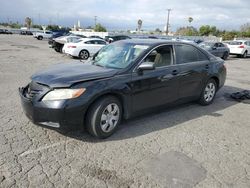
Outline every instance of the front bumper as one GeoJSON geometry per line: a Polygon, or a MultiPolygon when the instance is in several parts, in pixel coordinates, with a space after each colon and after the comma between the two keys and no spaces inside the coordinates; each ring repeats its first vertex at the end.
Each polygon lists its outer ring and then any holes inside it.
{"type": "Polygon", "coordinates": [[[54,129],[62,130],[77,129],[81,127],[83,127],[83,123],[84,117],[83,115],[85,112],[84,108],[77,106],[70,107],[67,103],[66,101],[54,101],[46,103],[41,101],[38,101],[30,99],[25,96],[25,89],[27,88],[19,88],[19,93],[21,100],[21,104],[25,114],[34,124],[43,126],[54,129]]]}

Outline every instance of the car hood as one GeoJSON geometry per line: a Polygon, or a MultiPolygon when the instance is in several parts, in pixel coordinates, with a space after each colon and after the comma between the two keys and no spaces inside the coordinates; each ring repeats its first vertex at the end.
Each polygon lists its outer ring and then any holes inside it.
{"type": "Polygon", "coordinates": [[[71,63],[67,63],[59,64],[52,66],[45,70],[36,73],[31,77],[32,81],[34,81],[38,83],[48,85],[48,86],[53,88],[60,87],[69,87],[73,84],[79,82],[92,80],[105,78],[114,76],[118,71],[119,70],[114,69],[110,69],[93,65],[91,63],[73,62],[71,63]]]}

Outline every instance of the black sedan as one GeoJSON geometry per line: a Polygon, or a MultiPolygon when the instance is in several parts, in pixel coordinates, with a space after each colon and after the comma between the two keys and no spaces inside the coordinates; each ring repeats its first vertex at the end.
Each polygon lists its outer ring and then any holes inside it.
{"type": "Polygon", "coordinates": [[[202,48],[203,48],[211,53],[216,56],[221,58],[225,60],[229,57],[230,51],[230,49],[224,44],[220,42],[203,42],[198,45],[202,48]]]}
{"type": "Polygon", "coordinates": [[[34,74],[30,83],[26,86],[19,89],[22,105],[26,115],[36,124],[61,129],[77,126],[85,127],[91,135],[101,138],[105,138],[111,135],[116,130],[122,119],[127,119],[134,116],[157,108],[179,103],[196,100],[202,105],[207,105],[213,102],[216,93],[224,84],[226,76],[226,70],[223,60],[215,57],[209,53],[195,45],[179,42],[152,39],[142,40],[136,40],[132,39],[115,42],[102,48],[92,59],[85,63],[79,62],[55,65],[46,70],[34,74]]]}

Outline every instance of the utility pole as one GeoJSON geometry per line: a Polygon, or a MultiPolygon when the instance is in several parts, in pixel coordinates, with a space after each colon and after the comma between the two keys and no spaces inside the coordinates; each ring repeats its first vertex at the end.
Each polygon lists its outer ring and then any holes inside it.
{"type": "Polygon", "coordinates": [[[96,28],[97,22],[97,16],[94,16],[95,26],[96,28]]]}
{"type": "Polygon", "coordinates": [[[169,31],[169,20],[171,9],[167,9],[168,13],[167,20],[166,31],[166,35],[168,35],[169,31]]]}

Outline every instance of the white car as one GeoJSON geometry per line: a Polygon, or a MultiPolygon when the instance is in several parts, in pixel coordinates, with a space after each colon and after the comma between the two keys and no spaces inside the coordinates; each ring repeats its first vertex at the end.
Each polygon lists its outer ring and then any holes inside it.
{"type": "Polygon", "coordinates": [[[250,55],[250,40],[235,40],[237,41],[233,41],[227,42],[227,46],[228,46],[230,50],[230,54],[233,55],[235,55],[245,58],[249,55],[250,55]]]}
{"type": "Polygon", "coordinates": [[[93,55],[97,52],[104,46],[107,44],[106,41],[103,40],[98,38],[83,38],[76,42],[72,43],[65,43],[62,51],[65,53],[74,57],[78,57],[85,60],[89,58],[89,57],[93,55]]]}
{"type": "Polygon", "coordinates": [[[34,33],[34,36],[33,34],[34,38],[37,38],[39,40],[43,40],[44,38],[48,39],[48,38],[52,37],[53,33],[54,32],[49,31],[46,31],[42,32],[38,32],[34,33]]]}

